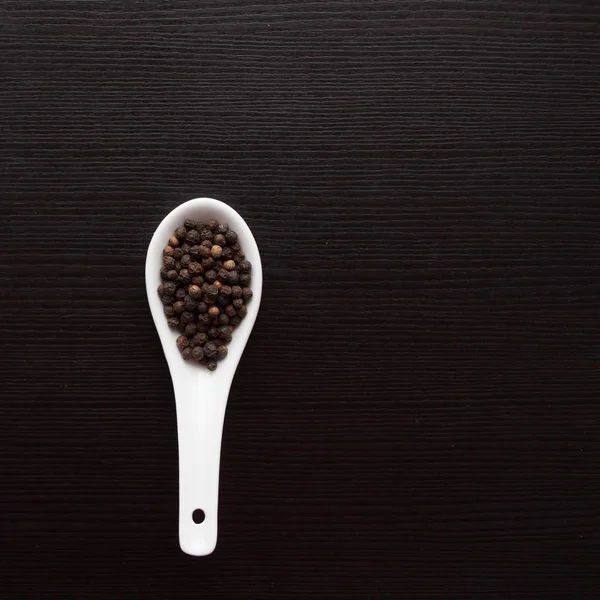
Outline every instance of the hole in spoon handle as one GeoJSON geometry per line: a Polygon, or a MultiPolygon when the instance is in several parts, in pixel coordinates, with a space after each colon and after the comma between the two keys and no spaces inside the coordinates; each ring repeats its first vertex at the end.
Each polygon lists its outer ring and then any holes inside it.
{"type": "Polygon", "coordinates": [[[217,540],[219,471],[222,431],[227,397],[217,392],[210,394],[204,387],[201,394],[189,386],[185,389],[176,391],[179,462],[179,537],[181,549],[188,554],[199,556],[210,554],[214,550],[217,540]]]}

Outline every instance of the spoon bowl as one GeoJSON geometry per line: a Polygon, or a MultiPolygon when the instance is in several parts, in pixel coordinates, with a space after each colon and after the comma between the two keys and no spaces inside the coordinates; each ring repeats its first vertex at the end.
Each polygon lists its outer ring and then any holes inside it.
{"type": "Polygon", "coordinates": [[[216,546],[218,501],[219,469],[222,431],[228,395],[235,372],[258,314],[262,290],[262,270],[259,250],[249,227],[240,215],[227,204],[211,198],[196,198],[178,206],[166,216],[156,229],[148,248],[145,270],[147,294],[151,312],[171,374],[176,402],[179,458],[179,537],[181,549],[188,554],[199,556],[210,554],[216,546]],[[247,315],[233,332],[227,356],[213,372],[193,361],[184,361],[176,345],[176,340],[180,333],[169,327],[157,289],[161,282],[160,271],[162,264],[163,250],[174,230],[188,219],[207,221],[212,218],[227,224],[238,234],[238,240],[252,266],[252,298],[247,305],[247,315]]]}

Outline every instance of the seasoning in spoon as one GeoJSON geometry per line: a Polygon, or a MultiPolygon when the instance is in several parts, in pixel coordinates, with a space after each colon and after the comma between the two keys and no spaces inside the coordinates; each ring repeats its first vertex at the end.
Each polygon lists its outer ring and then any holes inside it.
{"type": "Polygon", "coordinates": [[[163,262],[160,273],[162,282],[158,290],[169,326],[178,330],[180,334],[176,342],[183,359],[205,365],[210,371],[214,371],[219,361],[224,359],[228,354],[227,344],[231,341],[233,332],[247,313],[246,303],[252,298],[252,291],[250,287],[252,266],[239,245],[237,234],[229,228],[228,224],[212,219],[206,223],[187,219],[182,226],[177,227],[169,238],[163,252],[163,262]]]}

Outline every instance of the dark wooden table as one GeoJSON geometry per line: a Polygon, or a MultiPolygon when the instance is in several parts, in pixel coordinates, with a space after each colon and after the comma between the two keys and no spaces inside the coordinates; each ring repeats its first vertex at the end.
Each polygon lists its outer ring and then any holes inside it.
{"type": "Polygon", "coordinates": [[[1,218],[0,591],[1,600],[243,600],[453,598],[597,599],[600,547],[600,3],[581,0],[253,2],[2,2],[0,6],[1,218]],[[216,554],[199,560],[180,553],[177,536],[177,445],[172,387],[144,295],[145,250],[156,225],[178,203],[201,194],[222,199],[240,211],[255,233],[264,261],[265,286],[262,312],[232,388],[222,453],[220,535],[216,554]]]}

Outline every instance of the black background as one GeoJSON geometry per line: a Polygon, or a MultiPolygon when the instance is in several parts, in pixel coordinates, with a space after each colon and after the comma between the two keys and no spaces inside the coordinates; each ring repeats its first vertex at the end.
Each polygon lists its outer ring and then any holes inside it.
{"type": "Polygon", "coordinates": [[[2,123],[0,268],[2,388],[0,392],[0,599],[222,599],[595,598],[600,546],[599,264],[600,204],[600,5],[595,1],[367,1],[293,2],[212,0],[205,2],[2,2],[0,107],[2,123]],[[248,222],[262,251],[265,285],[261,314],[231,390],[222,451],[220,535],[216,553],[206,558],[189,558],[178,549],[176,422],[170,379],[147,306],[143,274],[145,251],[156,225],[177,203],[203,194],[229,202],[248,222]]]}

